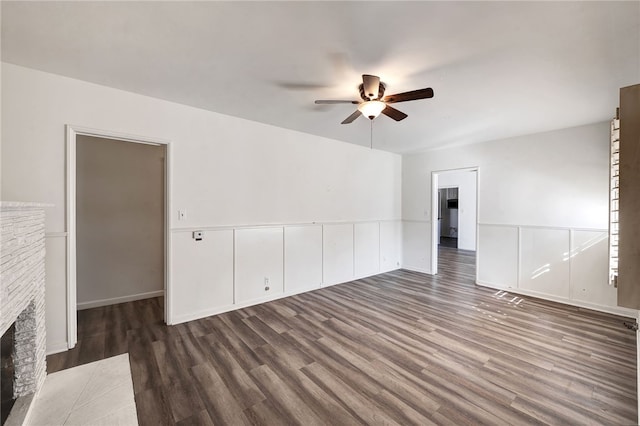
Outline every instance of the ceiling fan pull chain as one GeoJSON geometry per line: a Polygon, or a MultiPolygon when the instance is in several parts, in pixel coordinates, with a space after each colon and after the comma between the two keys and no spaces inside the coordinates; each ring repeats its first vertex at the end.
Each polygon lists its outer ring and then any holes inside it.
{"type": "Polygon", "coordinates": [[[373,148],[373,124],[374,120],[370,120],[370,146],[372,150],[373,148]]]}

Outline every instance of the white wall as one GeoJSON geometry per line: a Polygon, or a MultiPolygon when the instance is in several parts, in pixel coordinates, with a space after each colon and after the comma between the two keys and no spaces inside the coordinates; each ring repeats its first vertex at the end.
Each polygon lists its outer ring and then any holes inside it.
{"type": "Polygon", "coordinates": [[[478,284],[627,315],[631,312],[616,307],[616,290],[607,284],[606,232],[608,225],[608,166],[609,124],[604,122],[584,126],[484,143],[403,156],[403,249],[404,267],[430,273],[431,215],[431,172],[459,168],[478,167],[478,284]]]}
{"type": "MultiPolygon", "coordinates": [[[[65,265],[62,261],[66,244],[65,209],[65,124],[162,139],[170,141],[171,211],[171,315],[177,322],[195,314],[205,315],[240,306],[228,297],[234,295],[233,280],[233,233],[240,229],[269,225],[278,228],[313,223],[354,225],[363,222],[374,222],[400,233],[401,189],[401,156],[219,114],[3,63],[2,190],[3,200],[30,200],[52,203],[56,206],[47,210],[47,247],[50,251],[47,274],[47,332],[49,352],[64,349],[66,344],[65,265]],[[205,241],[195,242],[189,234],[196,229],[205,229],[205,241]],[[177,221],[178,209],[187,211],[186,220],[177,221]]],[[[396,247],[395,259],[385,262],[385,268],[399,261],[400,245],[387,237],[388,244],[378,250],[386,256],[396,247]]],[[[295,268],[290,265],[279,266],[292,274],[295,268]]],[[[324,260],[324,269],[338,268],[324,260]]],[[[343,280],[354,276],[341,275],[343,280]]]]}
{"type": "MultiPolygon", "coordinates": [[[[2,35],[1,37],[2,31],[2,3],[0,0],[0,59],[2,56],[2,35]]],[[[0,148],[0,200],[5,200],[2,196],[2,151],[0,148]]],[[[2,143],[2,104],[0,101],[0,147],[2,143]]],[[[0,60],[0,100],[2,97],[2,68],[3,64],[0,60]]]]}
{"type": "Polygon", "coordinates": [[[165,226],[164,187],[165,147],[78,135],[76,146],[76,201],[77,303],[78,309],[85,309],[163,295],[164,289],[164,242],[165,226]]]}
{"type": "Polygon", "coordinates": [[[458,207],[457,211],[458,227],[458,249],[476,251],[476,226],[477,222],[476,205],[477,200],[476,177],[477,171],[458,171],[456,172],[444,172],[438,174],[438,188],[458,188],[458,207]]]}

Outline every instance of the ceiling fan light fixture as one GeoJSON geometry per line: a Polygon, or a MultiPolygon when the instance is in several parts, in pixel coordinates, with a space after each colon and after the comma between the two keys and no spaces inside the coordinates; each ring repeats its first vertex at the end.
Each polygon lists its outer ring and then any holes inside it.
{"type": "Polygon", "coordinates": [[[366,117],[372,120],[380,115],[381,112],[386,108],[386,104],[384,102],[376,100],[372,100],[374,101],[369,101],[363,102],[358,105],[358,110],[366,117]]]}

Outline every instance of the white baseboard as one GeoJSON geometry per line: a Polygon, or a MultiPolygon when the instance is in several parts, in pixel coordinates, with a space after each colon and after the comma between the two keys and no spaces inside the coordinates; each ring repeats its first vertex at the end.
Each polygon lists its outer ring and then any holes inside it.
{"type": "Polygon", "coordinates": [[[420,267],[417,267],[409,265],[403,265],[402,268],[403,269],[415,272],[424,273],[424,274],[433,275],[431,271],[420,267]]]}
{"type": "Polygon", "coordinates": [[[139,300],[156,297],[164,295],[164,291],[162,290],[157,291],[142,293],[107,299],[96,300],[87,302],[77,303],[77,310],[81,310],[105,306],[122,303],[139,300]]]}
{"type": "Polygon", "coordinates": [[[65,340],[64,342],[59,342],[52,344],[48,344],[46,348],[46,356],[58,353],[67,351],[69,349],[68,344],[65,340]]]}
{"type": "Polygon", "coordinates": [[[291,291],[278,294],[263,298],[255,299],[234,304],[202,310],[196,312],[180,315],[173,315],[172,318],[173,321],[171,325],[176,325],[182,323],[228,312],[256,305],[273,301],[287,297],[318,290],[329,287],[343,284],[367,277],[378,275],[385,272],[376,273],[376,274],[350,279],[347,281],[328,284],[322,283],[320,287],[291,291]]]}
{"type": "Polygon", "coordinates": [[[477,280],[475,284],[486,287],[501,290],[512,293],[517,294],[534,297],[541,299],[560,303],[572,306],[579,307],[626,317],[631,317],[635,318],[638,314],[638,311],[626,308],[614,306],[601,305],[583,301],[575,300],[553,295],[527,290],[515,288],[512,288],[497,284],[479,280],[477,280]]]}

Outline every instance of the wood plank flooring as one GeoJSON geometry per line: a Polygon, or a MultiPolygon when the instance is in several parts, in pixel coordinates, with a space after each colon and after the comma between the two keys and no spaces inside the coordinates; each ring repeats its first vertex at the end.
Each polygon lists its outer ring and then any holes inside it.
{"type": "Polygon", "coordinates": [[[151,299],[79,312],[77,348],[48,357],[49,373],[129,351],[139,421],[141,425],[253,424],[262,425],[442,424],[446,425],[509,424],[635,424],[637,415],[636,390],[636,334],[623,326],[624,318],[474,286],[474,253],[440,248],[440,275],[433,276],[401,270],[167,328],[162,321],[162,298],[151,299]]]}

